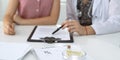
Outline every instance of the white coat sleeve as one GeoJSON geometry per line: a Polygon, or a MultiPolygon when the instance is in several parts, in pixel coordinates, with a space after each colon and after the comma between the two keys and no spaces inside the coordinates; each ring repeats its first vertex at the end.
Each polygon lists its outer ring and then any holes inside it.
{"type": "Polygon", "coordinates": [[[102,22],[99,22],[92,25],[93,29],[95,30],[96,34],[106,34],[113,33],[120,32],[120,8],[119,3],[120,5],[120,0],[111,0],[110,4],[109,7],[110,5],[109,10],[109,17],[106,21],[102,22]]]}
{"type": "Polygon", "coordinates": [[[66,20],[72,19],[75,20],[77,19],[76,14],[76,10],[75,12],[76,5],[75,7],[76,3],[74,3],[78,0],[67,0],[67,7],[66,5],[67,10],[66,8],[67,16],[66,20]]]}

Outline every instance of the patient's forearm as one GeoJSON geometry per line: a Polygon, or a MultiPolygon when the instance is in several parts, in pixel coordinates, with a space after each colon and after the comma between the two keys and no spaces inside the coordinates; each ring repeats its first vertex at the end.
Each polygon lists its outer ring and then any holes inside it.
{"type": "Polygon", "coordinates": [[[59,18],[51,17],[50,16],[48,17],[39,18],[33,19],[22,19],[19,24],[19,21],[18,24],[23,25],[55,25],[57,23],[57,19],[59,18]]]}

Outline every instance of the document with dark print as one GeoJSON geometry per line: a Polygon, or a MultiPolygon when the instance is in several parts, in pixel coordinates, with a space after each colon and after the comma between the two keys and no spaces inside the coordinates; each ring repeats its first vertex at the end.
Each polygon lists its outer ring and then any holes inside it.
{"type": "Polygon", "coordinates": [[[44,42],[45,38],[47,38],[51,40],[52,40],[52,38],[58,42],[73,42],[73,37],[69,32],[67,29],[61,29],[57,32],[54,34],[51,33],[54,32],[60,25],[55,26],[51,25],[49,26],[36,26],[32,33],[31,34],[28,40],[29,41],[35,41],[40,42],[38,41],[43,42],[44,42]]]}

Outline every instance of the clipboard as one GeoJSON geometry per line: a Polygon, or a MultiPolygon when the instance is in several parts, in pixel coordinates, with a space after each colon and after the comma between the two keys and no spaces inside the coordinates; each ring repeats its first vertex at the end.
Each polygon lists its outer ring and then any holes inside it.
{"type": "MultiPolygon", "coordinates": [[[[39,26],[35,26],[33,30],[27,40],[29,42],[40,42],[53,43],[73,43],[74,42],[73,38],[73,34],[71,33],[69,33],[69,39],[67,40],[68,39],[63,40],[58,38],[54,38],[54,40],[50,39],[46,40],[44,39],[45,37],[42,39],[32,39],[32,38],[34,35],[38,27],[41,27],[39,26]]],[[[52,28],[54,26],[47,26],[52,28]]],[[[40,33],[39,35],[41,35],[40,33]]],[[[46,27],[46,26],[45,25],[45,27],[46,27]]],[[[56,28],[55,27],[55,29],[56,29],[56,28]]],[[[54,31],[54,30],[53,29],[53,31],[54,31]]],[[[51,31],[51,33],[52,33],[52,32],[51,31]]]]}

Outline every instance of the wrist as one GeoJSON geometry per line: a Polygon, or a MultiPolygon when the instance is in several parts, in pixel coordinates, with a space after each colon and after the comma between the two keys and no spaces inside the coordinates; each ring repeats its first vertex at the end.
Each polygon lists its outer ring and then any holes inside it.
{"type": "Polygon", "coordinates": [[[16,24],[23,25],[25,22],[23,18],[16,18],[15,21],[16,24]]]}
{"type": "Polygon", "coordinates": [[[96,34],[94,30],[91,26],[86,26],[87,35],[95,35],[96,34]]]}
{"type": "Polygon", "coordinates": [[[15,22],[13,20],[8,18],[4,18],[3,23],[5,24],[7,24],[10,23],[8,24],[13,23],[15,22]]]}
{"type": "Polygon", "coordinates": [[[87,26],[84,27],[85,31],[85,34],[83,35],[88,35],[89,33],[88,34],[88,30],[87,26]]]}
{"type": "Polygon", "coordinates": [[[87,27],[85,26],[81,26],[79,29],[79,30],[78,34],[81,35],[88,35],[87,30],[86,31],[87,27]]]}

